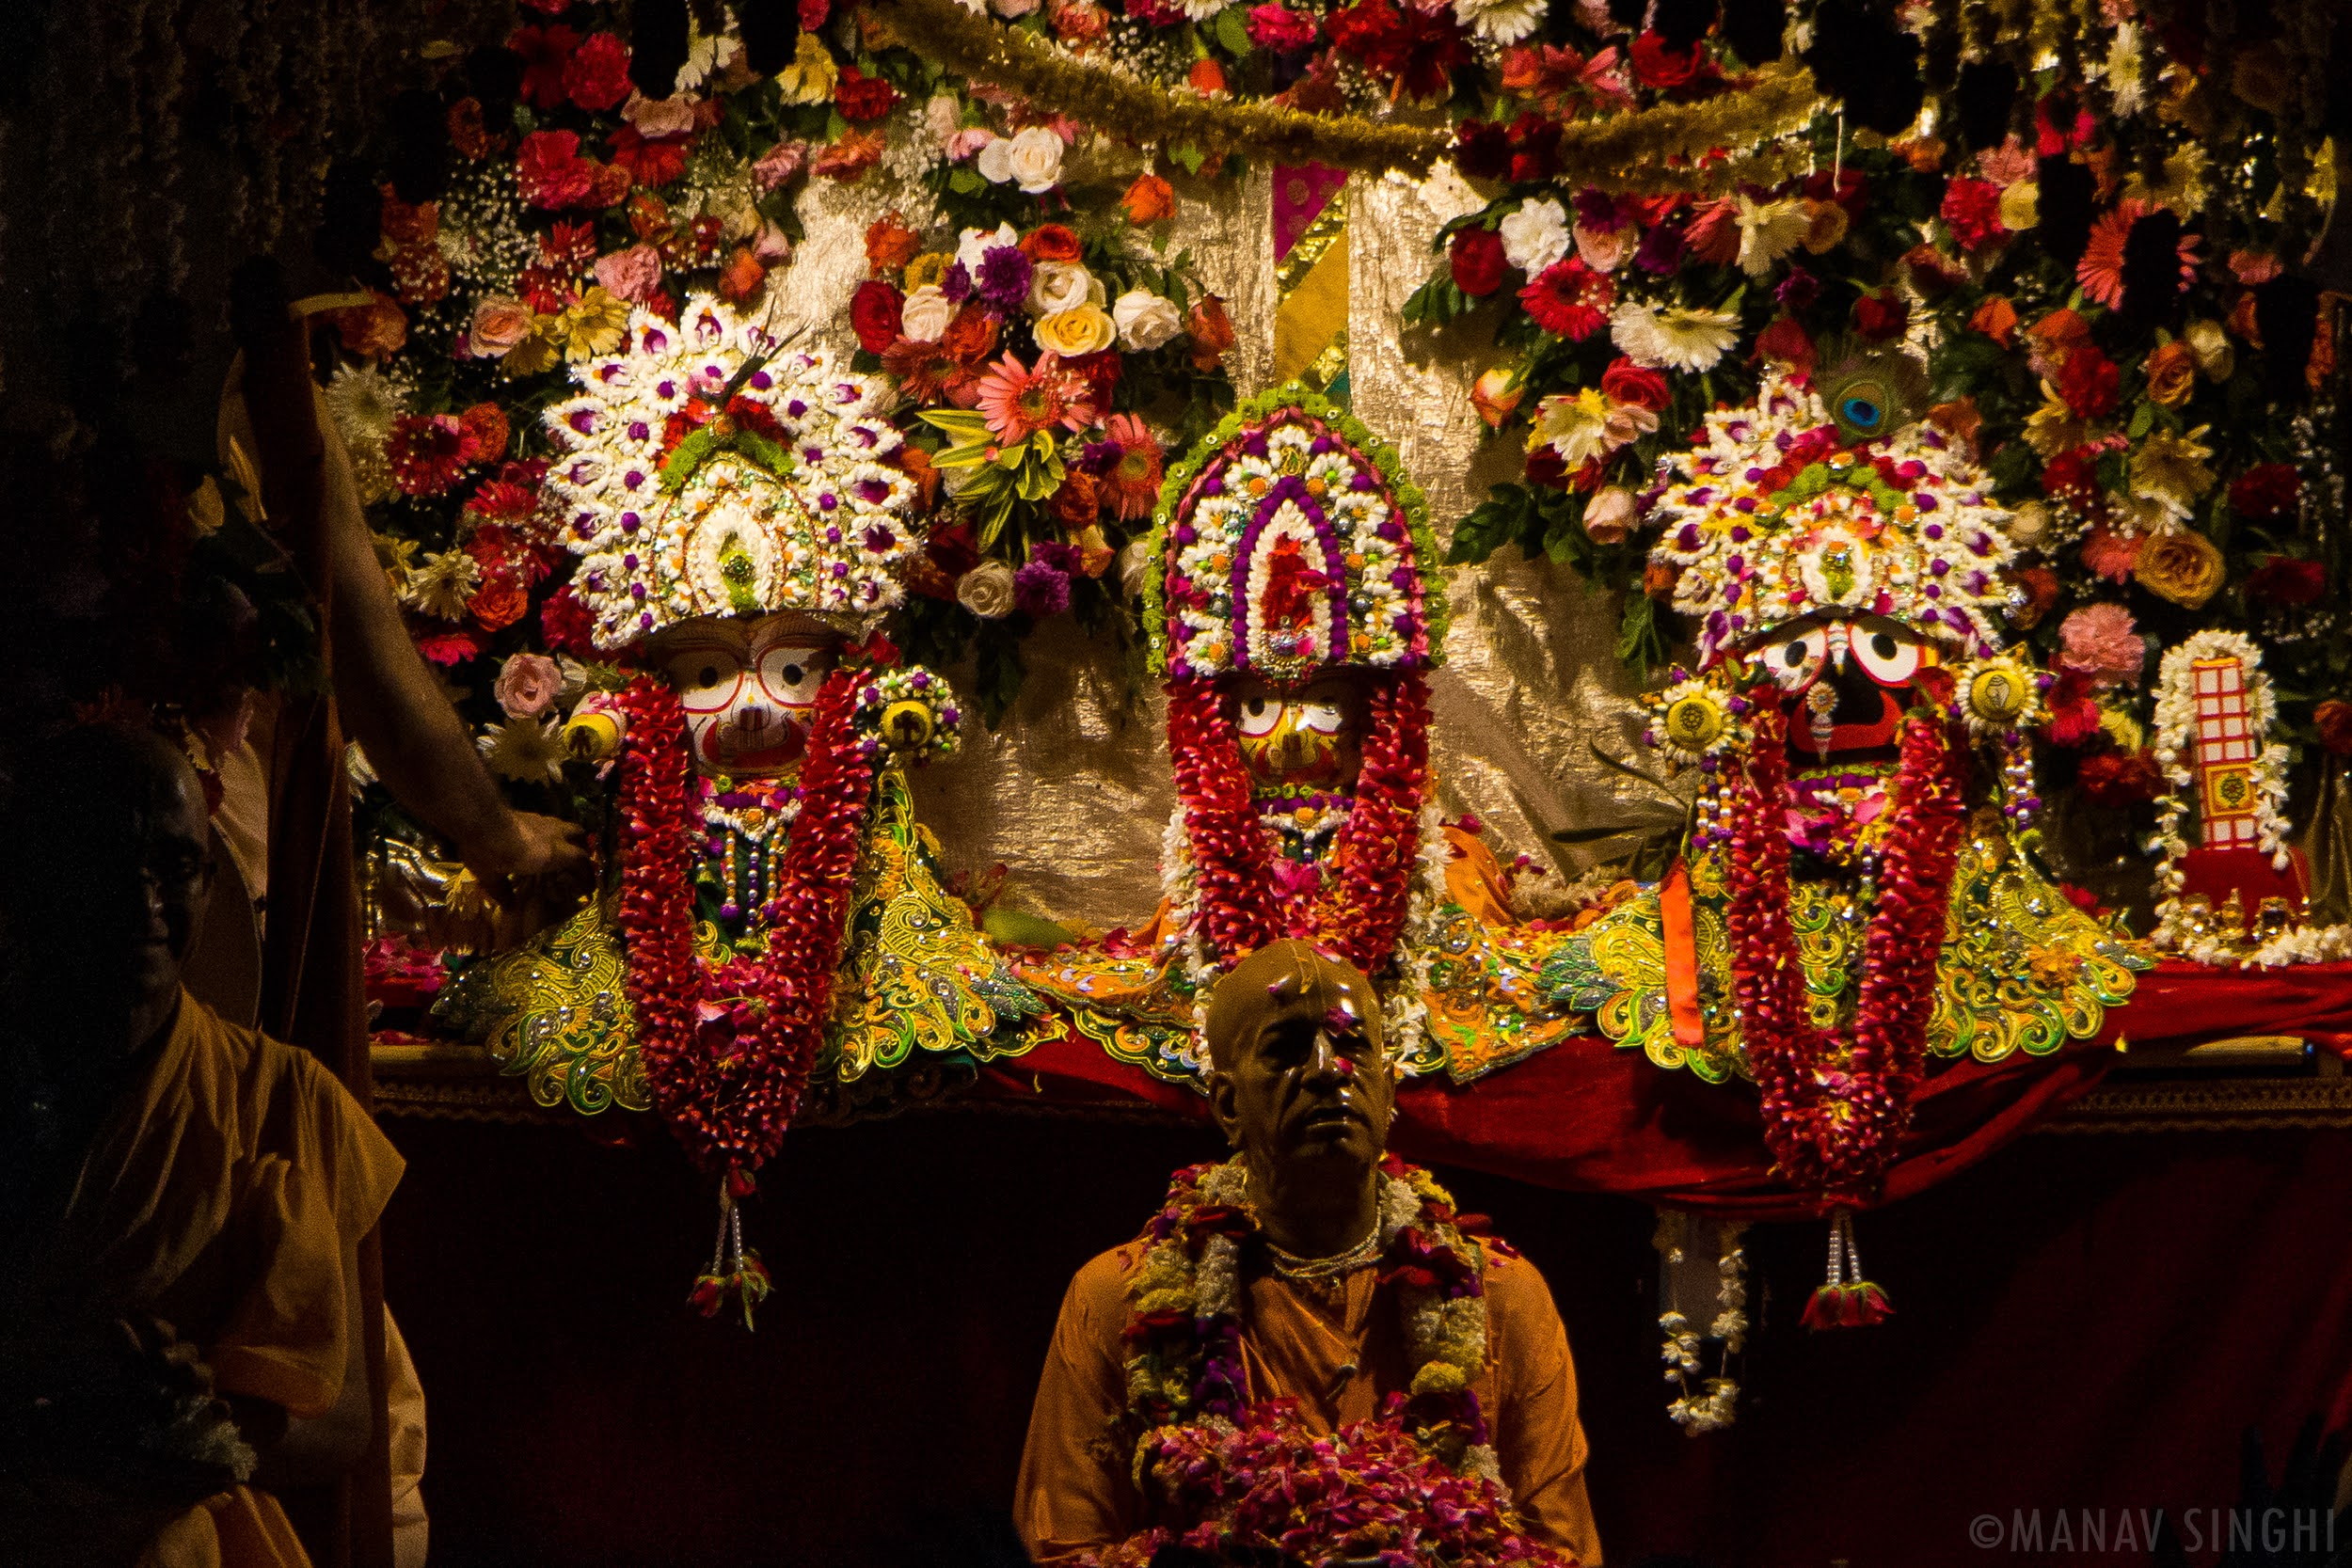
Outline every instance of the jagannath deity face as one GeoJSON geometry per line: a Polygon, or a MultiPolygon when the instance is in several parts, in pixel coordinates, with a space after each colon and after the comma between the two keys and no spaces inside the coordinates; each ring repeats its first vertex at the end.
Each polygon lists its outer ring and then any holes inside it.
{"type": "Polygon", "coordinates": [[[1776,627],[1748,647],[1748,657],[1772,677],[1788,714],[1788,749],[1797,766],[1866,766],[1894,759],[1901,716],[1915,702],[1914,683],[1941,663],[1937,648],[1913,629],[1883,616],[1826,614],[1804,617],[1776,627]]]}
{"type": "Polygon", "coordinates": [[[681,700],[694,767],[703,775],[769,779],[790,774],[800,766],[822,682],[834,665],[838,637],[811,617],[789,612],[755,619],[700,616],[665,630],[652,649],[655,663],[681,700]]]}
{"type": "Polygon", "coordinates": [[[1334,673],[1302,683],[1283,686],[1247,676],[1233,689],[1234,720],[1241,753],[1258,796],[1294,799],[1302,795],[1344,794],[1353,789],[1361,759],[1364,698],[1359,683],[1345,674],[1334,673]]]}

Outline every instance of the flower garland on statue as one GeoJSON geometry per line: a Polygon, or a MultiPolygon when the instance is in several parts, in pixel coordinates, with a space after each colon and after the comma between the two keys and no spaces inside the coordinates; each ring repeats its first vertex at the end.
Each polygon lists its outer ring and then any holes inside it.
{"type": "MultiPolygon", "coordinates": [[[[1730,794],[1727,882],[1735,987],[1746,1055],[1761,1092],[1765,1137],[1788,1180],[1818,1190],[1825,1202],[1842,1209],[1870,1203],[1909,1122],[1912,1095],[1921,1077],[1950,883],[1965,822],[1965,748],[1951,745],[1942,720],[1915,711],[1904,720],[1891,813],[1895,821],[1882,850],[1851,1040],[1842,1043],[1811,1022],[1788,914],[1788,783],[1782,715],[1769,707],[1755,720],[1755,742],[1730,794]]],[[[1870,1292],[1861,1322],[1885,1309],[1875,1287],[1858,1287],[1870,1292]]]]}
{"type": "Polygon", "coordinates": [[[1384,1161],[1375,1242],[1382,1283],[1398,1283],[1406,1356],[1413,1370],[1409,1393],[1392,1398],[1381,1418],[1324,1439],[1306,1433],[1289,1401],[1249,1402],[1242,1350],[1244,1251],[1260,1234],[1242,1159],[1185,1168],[1174,1176],[1163,1209],[1143,1230],[1144,1261],[1128,1285],[1125,1431],[1132,1441],[1136,1480],[1172,1519],[1104,1553],[1102,1564],[1147,1562],[1157,1546],[1173,1542],[1211,1550],[1275,1549],[1310,1563],[1354,1557],[1368,1549],[1366,1527],[1390,1526],[1412,1563],[1566,1560],[1519,1534],[1472,1382],[1486,1368],[1488,1334],[1482,1244],[1462,1231],[1452,1197],[1428,1174],[1391,1156],[1384,1161]],[[1298,1500],[1308,1491],[1280,1481],[1347,1467],[1351,1507],[1325,1512],[1298,1500]]]}
{"type": "Polygon", "coordinates": [[[823,1046],[835,971],[880,747],[859,725],[876,703],[863,673],[846,665],[830,674],[820,691],[798,788],[800,803],[761,922],[765,946],[712,962],[696,950],[691,864],[697,852],[688,800],[691,766],[678,700],[661,682],[641,675],[616,699],[628,721],[620,769],[624,840],[619,919],[628,952],[627,990],[640,1026],[640,1056],[656,1101],[696,1164],[723,1177],[719,1253],[693,1293],[705,1315],[714,1315],[730,1294],[740,1294],[746,1320],[770,1285],[755,1252],[743,1250],[734,1203],[754,1190],[754,1173],[779,1145],[823,1046]]]}
{"type": "Polygon", "coordinates": [[[2288,864],[2286,803],[2288,791],[2284,749],[2268,743],[2277,717],[2276,698],[2257,644],[2238,632],[2207,628],[2165,652],[2161,662],[2155,705],[2154,756],[2173,788],[2161,799],[2157,825],[2147,847],[2163,855],[2157,880],[2164,895],[2157,911],[2160,921],[2169,926],[2183,879],[2178,861],[2191,849],[2182,831],[2196,785],[2189,760],[2197,726],[2196,662],[2210,658],[2236,658],[2240,663],[2247,707],[2247,729],[2257,749],[2252,761],[2258,846],[2280,871],[2288,864]]]}

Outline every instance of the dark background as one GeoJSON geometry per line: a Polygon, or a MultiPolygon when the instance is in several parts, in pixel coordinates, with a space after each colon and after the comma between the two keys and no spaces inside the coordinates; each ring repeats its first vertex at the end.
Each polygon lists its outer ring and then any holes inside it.
{"type": "MultiPolygon", "coordinates": [[[[637,1148],[599,1146],[575,1126],[389,1120],[410,1168],[387,1218],[388,1291],[428,1392],[434,1562],[451,1568],[674,1563],[905,1565],[976,1561],[1009,1503],[1032,1393],[1063,1285],[1081,1260],[1132,1235],[1156,1205],[1170,1167],[1217,1152],[1202,1131],[950,1108],[853,1128],[796,1131],[766,1171],[747,1227],[778,1280],[755,1332],[695,1316],[683,1299],[711,1243],[715,1196],[657,1132],[637,1148]]],[[[2241,1432],[2259,1426],[2274,1473],[2307,1414],[2351,1415],[2352,1277],[2344,1243],[2352,1132],[2035,1135],[1929,1194],[1858,1222],[1865,1254],[1899,1314],[1883,1328],[1811,1336],[1793,1323],[1823,1264],[1824,1227],[1788,1224],[1750,1232],[1752,1343],[1736,1429],[1692,1440],[1669,1424],[1659,1370],[1653,1212],[1632,1201],[1439,1172],[1544,1270],[1567,1322],[1592,1447],[1591,1493],[1611,1563],[1677,1552],[1718,1566],[2148,1561],[2146,1553],[2025,1555],[1970,1545],[1969,1520],[2015,1509],[2227,1508],[2238,1498],[2241,1432]]]]}

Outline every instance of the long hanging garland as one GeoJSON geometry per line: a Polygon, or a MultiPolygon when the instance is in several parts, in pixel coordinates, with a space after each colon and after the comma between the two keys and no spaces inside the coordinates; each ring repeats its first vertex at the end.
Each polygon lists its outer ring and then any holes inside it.
{"type": "Polygon", "coordinates": [[[1905,721],[1892,803],[1895,826],[1884,846],[1865,939],[1862,973],[1851,1041],[1843,1044],[1808,1018],[1804,973],[1789,923],[1787,765],[1782,715],[1769,707],[1759,716],[1744,768],[1732,785],[1727,880],[1734,978],[1745,1051],[1762,1097],[1765,1139],[1788,1180],[1818,1190],[1833,1207],[1859,1207],[1872,1201],[1910,1119],[1912,1097],[1923,1074],[1936,961],[1942,946],[1949,888],[1963,830],[1965,748],[1951,746],[1943,721],[1915,713],[1905,721]]]}
{"type": "Polygon", "coordinates": [[[1214,963],[1225,965],[1284,935],[1311,940],[1373,974],[1386,966],[1394,953],[1407,915],[1421,847],[1420,816],[1426,790],[1428,707],[1424,681],[1417,672],[1377,681],[1371,692],[1361,766],[1348,816],[1336,837],[1331,873],[1312,891],[1285,892],[1272,875],[1273,847],[1259,819],[1233,726],[1223,713],[1214,682],[1179,679],[1168,684],[1170,748],[1199,896],[1198,931],[1214,963]]]}
{"type": "Polygon", "coordinates": [[[697,852],[686,800],[690,765],[679,704],[664,684],[641,676],[619,696],[628,726],[620,775],[625,832],[620,926],[628,934],[627,989],[638,1020],[641,1060],[657,1105],[698,1164],[722,1178],[720,1239],[711,1268],[698,1283],[693,1299],[708,1314],[739,1293],[747,1319],[769,1284],[755,1253],[743,1249],[734,1202],[753,1191],[754,1173],[778,1148],[820,1053],[880,746],[859,731],[858,716],[874,703],[863,672],[845,665],[832,672],[820,690],[799,784],[802,798],[761,922],[765,948],[709,963],[695,948],[691,864],[697,852]]]}

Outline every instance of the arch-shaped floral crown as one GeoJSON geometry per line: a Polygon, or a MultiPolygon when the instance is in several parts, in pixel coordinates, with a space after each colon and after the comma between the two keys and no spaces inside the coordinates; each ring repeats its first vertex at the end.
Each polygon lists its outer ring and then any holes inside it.
{"type": "Polygon", "coordinates": [[[1994,653],[2007,641],[1994,619],[2020,596],[2001,569],[2015,557],[2007,513],[1987,494],[1987,478],[1939,431],[1922,422],[1860,442],[1848,440],[1804,376],[1768,376],[1755,405],[1708,413],[1702,440],[1666,460],[1666,483],[1652,511],[1664,523],[1651,559],[1678,567],[1673,607],[1695,619],[1703,667],[1782,624],[1820,610],[1885,616],[1970,657],[1994,653]]]}
{"type": "Polygon", "coordinates": [[[547,480],[564,544],[581,558],[574,590],[595,614],[598,646],[615,650],[691,617],[802,610],[855,625],[898,603],[903,592],[890,569],[918,543],[906,515],[916,491],[906,475],[888,462],[902,441],[886,418],[891,394],[885,382],[835,369],[824,354],[783,350],[766,329],[709,295],[692,296],[675,324],[643,308],[633,310],[621,352],[574,366],[577,392],[543,416],[560,451],[547,480]]]}
{"type": "Polygon", "coordinates": [[[1293,385],[1247,402],[1199,443],[1165,479],[1149,547],[1156,564],[1146,588],[1152,667],[1155,675],[1199,679],[1242,671],[1282,683],[1348,667],[1403,671],[1431,667],[1441,657],[1447,607],[1423,499],[1391,447],[1329,402],[1293,385]]]}

